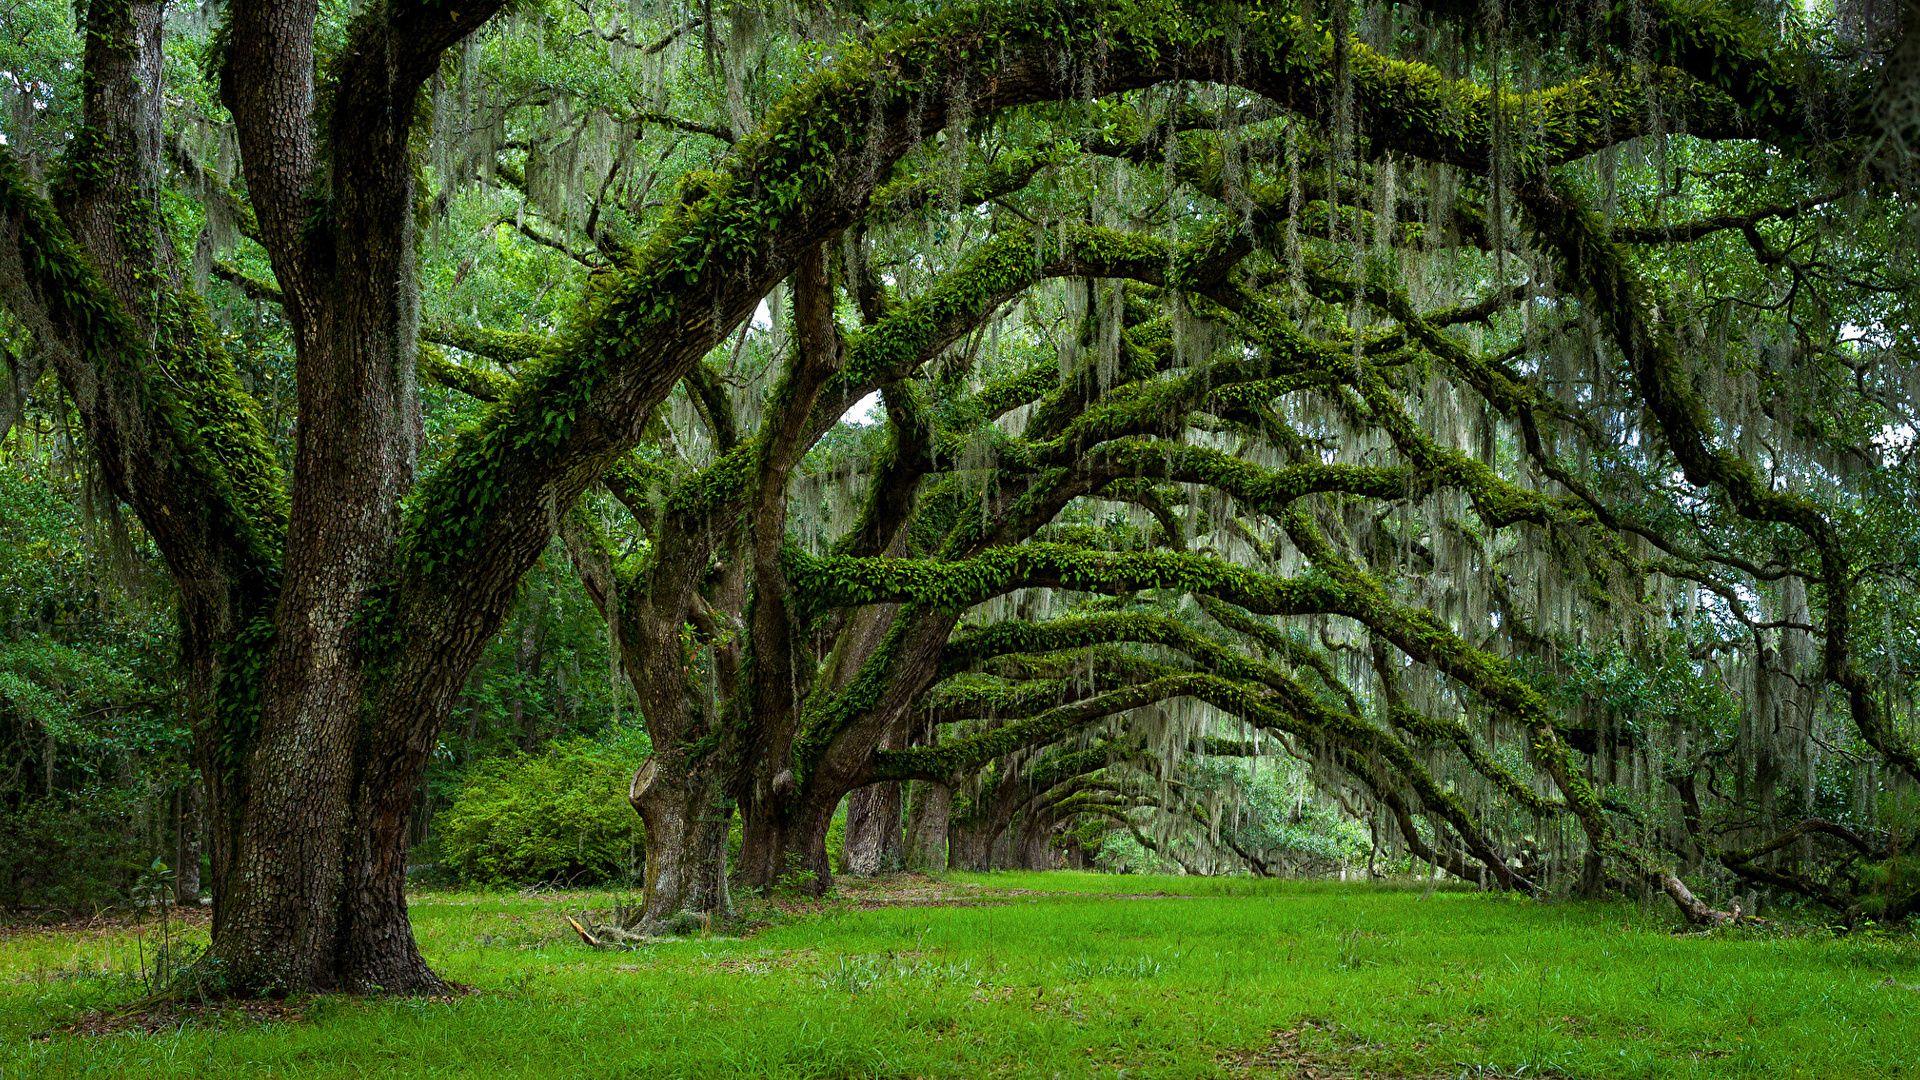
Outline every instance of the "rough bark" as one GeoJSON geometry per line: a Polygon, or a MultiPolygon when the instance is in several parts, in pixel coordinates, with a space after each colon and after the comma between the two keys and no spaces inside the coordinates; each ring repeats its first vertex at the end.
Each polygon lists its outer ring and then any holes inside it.
{"type": "Polygon", "coordinates": [[[928,871],[946,867],[948,863],[948,835],[952,793],[950,786],[932,781],[914,781],[912,787],[912,798],[909,816],[906,862],[907,870],[928,871]]]}
{"type": "MultiPolygon", "coordinates": [[[[764,893],[780,889],[790,889],[811,895],[823,895],[832,882],[825,839],[839,798],[804,797],[776,806],[763,805],[762,812],[744,821],[739,881],[746,887],[764,893]]],[[[785,785],[777,783],[776,790],[783,790],[785,785]]]]}
{"type": "Polygon", "coordinates": [[[708,763],[688,761],[684,750],[667,750],[649,759],[634,775],[629,799],[647,827],[643,906],[636,924],[627,928],[646,934],[672,933],[709,927],[714,919],[731,914],[731,903],[725,871],[727,838],[732,815],[719,772],[708,763]]]}
{"type": "MultiPolygon", "coordinates": [[[[562,523],[561,536],[585,590],[610,627],[623,672],[637,695],[655,751],[633,776],[628,799],[647,829],[643,903],[631,930],[646,934],[676,933],[705,927],[732,913],[727,878],[727,841],[733,811],[724,773],[714,755],[695,748],[717,722],[714,703],[736,677],[734,653],[717,643],[710,605],[699,593],[705,549],[682,533],[662,553],[644,589],[625,596],[609,554],[585,515],[577,510],[562,523]],[[703,687],[692,663],[659,664],[660,655],[678,647],[679,633],[688,620],[704,626],[712,661],[703,677],[713,680],[713,688],[703,687]]],[[[737,602],[741,577],[725,573],[713,587],[723,607],[737,602]]]]}
{"type": "MultiPolygon", "coordinates": [[[[846,798],[847,818],[842,862],[845,873],[861,876],[898,872],[906,867],[906,836],[902,818],[906,794],[904,785],[897,781],[884,781],[855,788],[846,798]]],[[[881,740],[883,749],[904,745],[905,737],[888,737],[881,740]]],[[[863,644],[879,637],[878,632],[860,635],[863,644]]]]}
{"type": "Polygon", "coordinates": [[[902,785],[897,782],[880,782],[856,790],[847,797],[847,814],[843,858],[843,871],[850,875],[865,876],[896,872],[905,866],[904,833],[902,827],[902,785]]]}

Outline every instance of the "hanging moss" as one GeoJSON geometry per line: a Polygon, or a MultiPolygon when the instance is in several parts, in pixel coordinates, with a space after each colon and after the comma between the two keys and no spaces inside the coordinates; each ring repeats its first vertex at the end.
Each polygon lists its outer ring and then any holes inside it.
{"type": "Polygon", "coordinates": [[[274,577],[283,537],[286,503],[281,471],[261,428],[256,407],[243,389],[218,336],[193,298],[156,287],[155,329],[151,339],[140,334],[71,239],[50,206],[32,190],[11,153],[0,148],[0,216],[15,230],[22,260],[20,285],[32,294],[50,322],[88,351],[90,360],[101,372],[128,371],[137,381],[133,389],[167,425],[169,436],[196,474],[200,496],[223,517],[218,524],[239,539],[261,581],[274,577]]]}

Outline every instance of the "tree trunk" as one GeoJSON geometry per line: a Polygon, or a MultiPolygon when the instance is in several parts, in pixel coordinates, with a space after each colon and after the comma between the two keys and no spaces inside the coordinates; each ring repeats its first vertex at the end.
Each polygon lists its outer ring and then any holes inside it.
{"type": "Polygon", "coordinates": [[[259,699],[259,734],[249,760],[228,899],[216,919],[208,969],[232,991],[252,994],[327,989],[439,992],[446,988],[420,958],[406,914],[407,821],[450,694],[417,701],[382,675],[400,643],[369,636],[368,603],[392,572],[403,497],[412,489],[421,435],[420,403],[415,380],[417,309],[412,161],[408,146],[421,72],[400,67],[416,46],[391,21],[364,19],[346,54],[336,59],[323,171],[310,128],[313,98],[311,12],[256,3],[235,8],[222,90],[236,123],[243,168],[294,335],[298,419],[282,581],[259,699]]]}
{"type": "Polygon", "coordinates": [[[954,870],[973,871],[984,871],[988,869],[992,843],[994,836],[985,823],[969,820],[964,820],[951,823],[948,836],[949,867],[954,870]]]}
{"type": "Polygon", "coordinates": [[[190,907],[199,906],[201,890],[200,866],[202,853],[203,816],[201,812],[201,787],[197,780],[190,780],[176,792],[174,878],[174,898],[177,905],[190,907]]]}
{"type": "Polygon", "coordinates": [[[708,762],[688,763],[684,750],[669,750],[651,757],[634,775],[629,799],[646,826],[644,901],[638,922],[629,928],[647,934],[681,932],[707,927],[714,919],[731,914],[730,897],[726,875],[726,847],[732,812],[717,771],[708,762]]]}
{"type": "Polygon", "coordinates": [[[450,987],[425,964],[413,936],[405,896],[413,817],[421,792],[431,741],[417,736],[422,732],[438,732],[438,721],[396,721],[374,726],[356,753],[364,762],[353,793],[351,827],[347,836],[342,919],[343,929],[337,985],[353,989],[405,993],[444,993],[450,987]],[[410,741],[393,737],[397,732],[415,731],[417,737],[410,741]]]}
{"type": "Polygon", "coordinates": [[[1011,828],[1002,828],[991,834],[991,839],[987,846],[988,853],[987,866],[989,870],[1009,870],[1022,869],[1023,845],[1018,835],[1011,828]]]}
{"type": "Polygon", "coordinates": [[[1058,852],[1051,844],[1052,833],[1051,822],[1031,822],[1021,832],[1019,859],[1021,867],[1028,870],[1055,870],[1059,865],[1058,852]]]}
{"type": "MultiPolygon", "coordinates": [[[[229,851],[224,869],[216,872],[213,938],[197,989],[206,993],[277,996],[316,989],[435,995],[451,988],[426,965],[413,935],[405,898],[412,820],[439,715],[404,718],[370,705],[371,723],[275,724],[275,700],[268,696],[264,729],[249,763],[242,805],[214,808],[215,867],[229,851]]],[[[360,687],[358,674],[346,684],[360,687]]]]}
{"type": "Polygon", "coordinates": [[[331,705],[330,722],[315,722],[320,702],[303,694],[307,708],[292,712],[269,696],[260,740],[249,766],[248,802],[238,812],[233,864],[223,882],[206,971],[218,993],[273,996],[318,989],[418,993],[443,993],[448,987],[425,966],[413,938],[404,899],[408,818],[416,787],[400,782],[419,773],[425,757],[389,746],[365,747],[358,719],[358,679],[308,682],[331,705]],[[375,762],[356,777],[355,761],[375,762]]]}
{"type": "Polygon", "coordinates": [[[299,746],[299,734],[282,727],[263,734],[256,762],[271,764],[275,756],[284,757],[286,767],[252,778],[249,804],[239,812],[234,862],[220,888],[221,897],[208,954],[208,972],[218,993],[277,996],[312,989],[338,989],[344,852],[341,840],[347,831],[350,741],[343,746],[339,728],[318,734],[311,749],[299,746]]]}
{"type": "Polygon", "coordinates": [[[839,798],[797,796],[784,805],[771,800],[745,818],[739,878],[743,886],[763,893],[790,888],[815,896],[824,895],[832,882],[825,840],[839,798]]]}
{"type": "Polygon", "coordinates": [[[909,818],[906,864],[908,869],[919,871],[937,870],[947,867],[948,832],[951,806],[951,787],[932,781],[916,781],[913,786],[913,795],[909,818]]]}
{"type": "Polygon", "coordinates": [[[901,821],[902,803],[902,785],[897,782],[881,782],[857,789],[848,796],[843,871],[849,875],[864,876],[896,872],[904,867],[903,834],[901,821]]]}

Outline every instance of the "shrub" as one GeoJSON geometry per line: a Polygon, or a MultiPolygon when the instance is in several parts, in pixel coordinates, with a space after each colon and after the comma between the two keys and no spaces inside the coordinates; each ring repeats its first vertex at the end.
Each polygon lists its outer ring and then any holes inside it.
{"type": "Polygon", "coordinates": [[[483,760],[470,768],[457,786],[450,805],[433,824],[442,869],[461,881],[488,885],[544,883],[589,884],[637,878],[644,851],[641,821],[626,799],[630,781],[641,755],[628,739],[612,742],[577,739],[551,743],[543,752],[483,760]]]}
{"type": "Polygon", "coordinates": [[[0,908],[32,908],[82,914],[124,903],[132,885],[153,858],[148,815],[153,808],[144,789],[91,787],[82,791],[28,800],[10,810],[0,803],[0,908]]]}

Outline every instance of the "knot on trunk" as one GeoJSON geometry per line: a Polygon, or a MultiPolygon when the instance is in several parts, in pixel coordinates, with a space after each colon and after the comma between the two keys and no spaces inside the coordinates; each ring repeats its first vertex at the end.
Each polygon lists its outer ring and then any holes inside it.
{"type": "Polygon", "coordinates": [[[650,757],[636,770],[630,786],[629,800],[637,809],[641,802],[656,781],[659,771],[656,757],[650,757]]]}
{"type": "Polygon", "coordinates": [[[771,785],[771,791],[776,798],[784,799],[793,795],[797,790],[797,782],[791,769],[783,769],[772,778],[771,785]]]}

